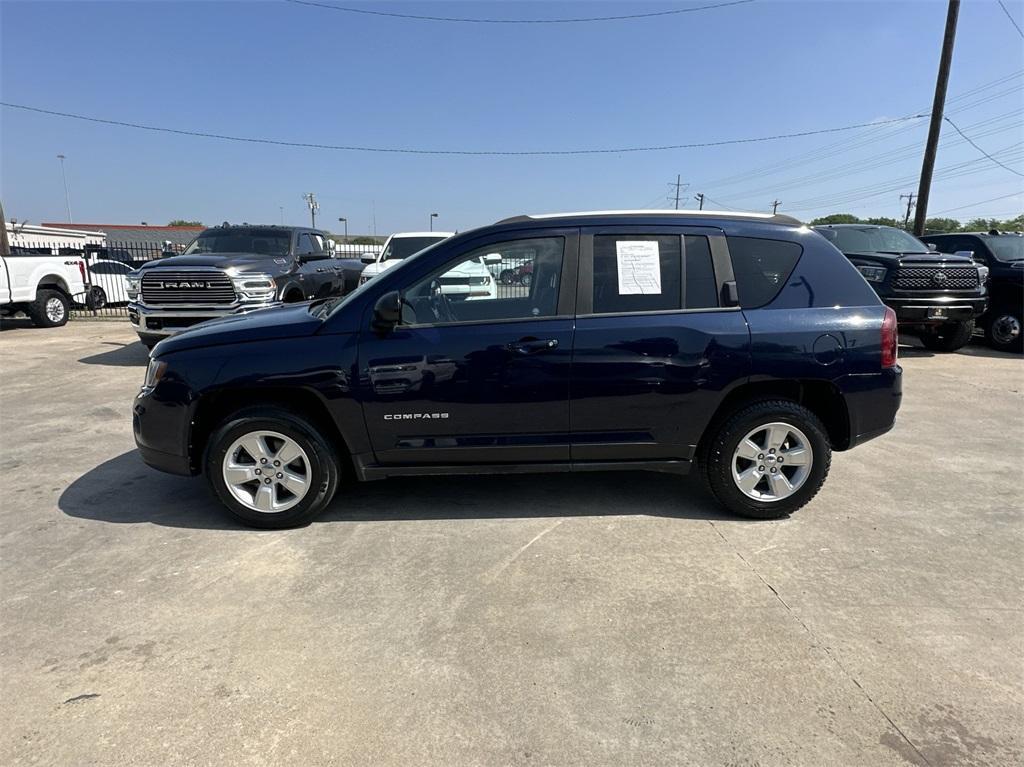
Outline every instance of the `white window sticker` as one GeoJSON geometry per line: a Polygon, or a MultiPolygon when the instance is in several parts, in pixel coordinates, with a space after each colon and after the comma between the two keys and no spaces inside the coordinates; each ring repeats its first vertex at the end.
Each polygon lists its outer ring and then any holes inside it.
{"type": "Polygon", "coordinates": [[[659,246],[657,241],[620,241],[616,242],[618,277],[618,289],[620,295],[661,295],[661,280],[659,246]]]}

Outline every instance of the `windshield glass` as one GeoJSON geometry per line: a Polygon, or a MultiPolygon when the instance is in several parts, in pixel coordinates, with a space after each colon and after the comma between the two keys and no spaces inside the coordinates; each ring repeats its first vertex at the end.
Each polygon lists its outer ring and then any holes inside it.
{"type": "Polygon", "coordinates": [[[847,227],[817,230],[844,252],[873,252],[920,253],[927,252],[928,248],[921,242],[906,232],[896,228],[884,227],[847,227]]]}
{"type": "Polygon", "coordinates": [[[1019,261],[1024,260],[1024,237],[1014,235],[986,238],[986,242],[996,258],[1002,261],[1019,261]]]}
{"type": "Polygon", "coordinates": [[[382,254],[381,260],[404,259],[446,238],[443,236],[410,237],[391,238],[382,254]]]}
{"type": "Polygon", "coordinates": [[[185,250],[184,255],[231,253],[253,253],[277,256],[287,256],[289,252],[290,231],[261,228],[240,228],[204,230],[185,250]]]}

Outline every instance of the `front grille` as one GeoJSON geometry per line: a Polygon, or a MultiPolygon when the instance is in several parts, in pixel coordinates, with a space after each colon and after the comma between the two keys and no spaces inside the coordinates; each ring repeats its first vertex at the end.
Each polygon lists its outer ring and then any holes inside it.
{"type": "Polygon", "coordinates": [[[973,267],[900,267],[896,272],[892,283],[894,288],[907,290],[924,289],[938,290],[947,289],[961,290],[974,288],[978,287],[978,270],[973,267]]]}
{"type": "Polygon", "coordinates": [[[169,306],[192,304],[197,305],[230,305],[236,301],[235,291],[228,276],[219,270],[162,269],[154,268],[144,272],[141,284],[142,299],[145,304],[169,306]]]}

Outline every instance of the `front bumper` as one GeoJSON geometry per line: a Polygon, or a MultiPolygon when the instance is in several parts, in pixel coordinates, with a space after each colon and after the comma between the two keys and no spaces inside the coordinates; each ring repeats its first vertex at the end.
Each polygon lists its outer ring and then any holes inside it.
{"type": "Polygon", "coordinates": [[[980,316],[987,307],[987,296],[974,294],[967,296],[947,295],[912,297],[883,297],[883,302],[895,311],[899,324],[922,324],[952,322],[965,322],[980,316]]]}
{"type": "Polygon", "coordinates": [[[222,307],[198,306],[152,307],[137,303],[129,303],[127,308],[129,319],[134,329],[141,335],[169,336],[207,320],[234,315],[281,305],[280,301],[243,303],[222,307]]]}

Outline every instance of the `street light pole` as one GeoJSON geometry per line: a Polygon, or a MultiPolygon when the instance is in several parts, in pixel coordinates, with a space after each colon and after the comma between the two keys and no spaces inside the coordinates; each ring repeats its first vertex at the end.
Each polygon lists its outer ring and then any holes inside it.
{"type": "Polygon", "coordinates": [[[344,240],[346,244],[348,239],[347,228],[347,218],[343,217],[338,217],[338,221],[344,223],[344,240]]]}
{"type": "Polygon", "coordinates": [[[66,178],[65,167],[64,162],[66,158],[64,154],[58,154],[57,157],[60,162],[63,183],[65,194],[66,210],[69,224],[73,222],[70,205],[70,200],[68,186],[66,178]]]}
{"type": "Polygon", "coordinates": [[[433,225],[434,219],[438,217],[439,214],[435,212],[436,213],[431,213],[429,218],[430,224],[430,230],[432,233],[433,229],[433,225]]]}

